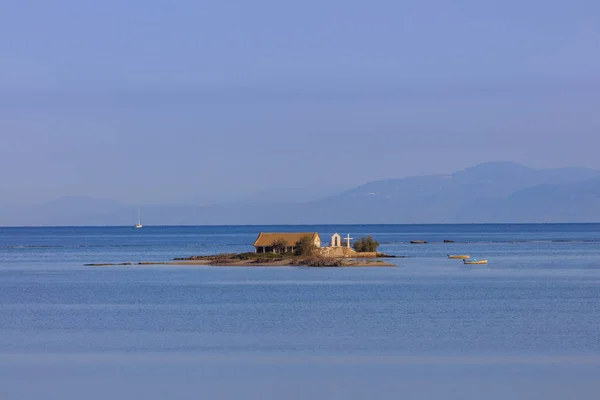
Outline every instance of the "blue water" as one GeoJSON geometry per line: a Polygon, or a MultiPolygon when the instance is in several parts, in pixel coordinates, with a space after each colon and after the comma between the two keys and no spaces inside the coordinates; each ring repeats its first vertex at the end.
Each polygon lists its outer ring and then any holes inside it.
{"type": "Polygon", "coordinates": [[[0,228],[0,399],[163,399],[186,398],[326,399],[419,398],[485,399],[597,399],[600,371],[600,224],[564,225],[415,225],[242,227],[50,228],[0,228]],[[334,232],[356,236],[371,235],[381,243],[381,252],[408,257],[393,259],[397,268],[264,268],[165,266],[84,267],[84,263],[155,261],[190,255],[249,251],[258,231],[319,231],[324,241],[334,232]],[[446,259],[446,253],[466,253],[490,260],[487,266],[466,267],[459,261],[446,259]],[[425,245],[409,244],[413,238],[433,242],[425,245]]]}

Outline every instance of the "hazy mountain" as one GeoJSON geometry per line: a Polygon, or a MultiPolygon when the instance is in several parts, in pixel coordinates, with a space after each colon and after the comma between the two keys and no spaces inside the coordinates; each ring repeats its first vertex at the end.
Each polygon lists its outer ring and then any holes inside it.
{"type": "MultiPolygon", "coordinates": [[[[588,180],[600,176],[600,171],[581,168],[573,168],[536,170],[512,163],[496,162],[483,164],[448,175],[437,175],[371,182],[328,199],[312,203],[308,214],[327,220],[344,221],[350,216],[354,216],[353,221],[359,223],[438,223],[461,222],[488,222],[488,213],[494,212],[496,207],[513,202],[511,196],[520,190],[546,184],[557,185],[567,185],[588,180]]],[[[519,213],[518,221],[525,222],[527,214],[519,213]]],[[[501,216],[507,220],[512,219],[509,211],[501,216]]],[[[545,221],[553,221],[551,215],[545,221]]],[[[595,216],[600,220],[600,215],[595,216]]]]}
{"type": "Polygon", "coordinates": [[[583,182],[564,184],[543,184],[518,191],[506,198],[500,199],[490,199],[477,202],[472,205],[469,217],[474,220],[483,220],[491,222],[519,222],[523,221],[532,222],[600,222],[600,178],[594,178],[583,182]]]}
{"type": "MultiPolygon", "coordinates": [[[[147,225],[224,224],[308,224],[331,223],[463,223],[480,222],[587,222],[600,221],[600,171],[582,168],[543,169],[538,170],[507,162],[494,162],[480,165],[447,175],[435,175],[370,182],[328,198],[300,203],[292,200],[267,203],[255,201],[196,206],[147,205],[142,207],[142,221],[147,225]]],[[[0,225],[134,225],[137,218],[136,207],[108,200],[79,197],[66,197],[39,206],[5,210],[0,215],[0,225]]]]}

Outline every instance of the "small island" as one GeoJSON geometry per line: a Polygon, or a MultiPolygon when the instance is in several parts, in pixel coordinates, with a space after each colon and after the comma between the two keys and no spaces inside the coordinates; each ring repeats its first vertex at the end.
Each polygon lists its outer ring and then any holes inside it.
{"type": "Polygon", "coordinates": [[[211,256],[194,256],[187,258],[178,259],[163,264],[176,265],[198,265],[217,266],[240,267],[276,267],[285,266],[328,267],[392,267],[397,265],[388,263],[380,259],[353,259],[347,258],[343,259],[318,256],[305,257],[281,256],[277,255],[257,256],[253,253],[242,253],[240,254],[222,254],[211,256]]]}
{"type": "MultiPolygon", "coordinates": [[[[350,235],[345,238],[346,244],[342,246],[342,237],[336,233],[332,236],[330,246],[321,246],[321,240],[318,232],[298,233],[264,233],[259,234],[254,243],[255,252],[216,254],[218,255],[200,255],[176,258],[172,261],[164,262],[139,262],[135,265],[198,265],[244,267],[275,266],[337,267],[393,267],[397,265],[381,260],[387,258],[393,258],[398,257],[381,253],[377,251],[379,243],[370,236],[364,237],[352,243],[350,235]]],[[[89,266],[129,265],[134,263],[104,264],[85,264],[89,266]]]]}

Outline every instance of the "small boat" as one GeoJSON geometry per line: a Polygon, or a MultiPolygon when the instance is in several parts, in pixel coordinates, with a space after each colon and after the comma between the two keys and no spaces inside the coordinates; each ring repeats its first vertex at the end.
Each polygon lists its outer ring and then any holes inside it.
{"type": "Polygon", "coordinates": [[[411,240],[410,243],[413,244],[427,244],[427,241],[421,240],[411,240]]]}
{"type": "Polygon", "coordinates": [[[138,208],[138,221],[136,225],[135,224],[135,228],[139,228],[138,229],[143,227],[143,225],[141,223],[140,211],[138,208]]]}
{"type": "Polygon", "coordinates": [[[448,258],[451,259],[469,259],[470,257],[470,255],[450,255],[449,253],[448,258]]]}
{"type": "Polygon", "coordinates": [[[488,262],[488,260],[479,260],[475,259],[469,260],[465,259],[464,261],[463,259],[464,264],[471,265],[476,265],[487,264],[488,262]]]}

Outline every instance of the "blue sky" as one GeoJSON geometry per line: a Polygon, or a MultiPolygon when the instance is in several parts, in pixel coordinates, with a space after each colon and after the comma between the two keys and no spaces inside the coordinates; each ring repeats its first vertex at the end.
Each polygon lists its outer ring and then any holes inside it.
{"type": "Polygon", "coordinates": [[[0,5],[0,163],[3,203],[38,203],[62,196],[79,195],[110,198],[129,203],[161,203],[190,204],[267,197],[308,197],[322,195],[371,180],[452,171],[486,161],[507,159],[534,167],[582,166],[600,168],[600,54],[600,4],[596,1],[368,1],[346,0],[287,2],[262,0],[248,1],[6,1],[0,5]]]}

